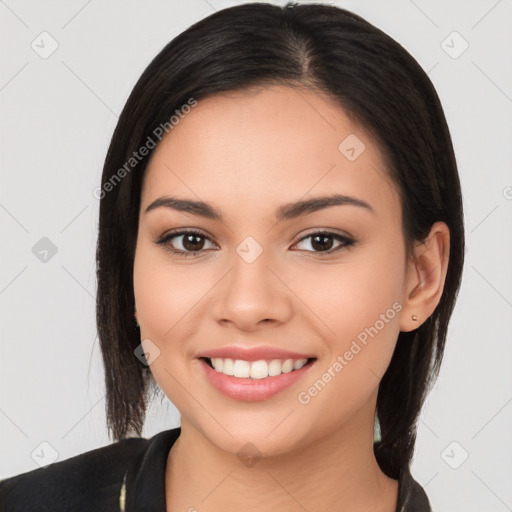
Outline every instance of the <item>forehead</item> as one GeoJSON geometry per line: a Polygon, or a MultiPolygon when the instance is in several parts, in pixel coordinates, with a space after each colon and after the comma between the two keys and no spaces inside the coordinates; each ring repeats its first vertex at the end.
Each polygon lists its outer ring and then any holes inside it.
{"type": "Polygon", "coordinates": [[[306,195],[336,192],[360,197],[378,207],[378,203],[387,203],[388,208],[397,207],[398,197],[388,177],[379,148],[366,131],[352,120],[336,101],[304,88],[297,89],[284,86],[272,86],[244,91],[219,94],[198,100],[197,105],[181,116],[179,121],[156,147],[146,171],[141,204],[142,208],[157,197],[166,194],[195,195],[218,206],[231,204],[250,208],[257,205],[262,209],[266,203],[278,204],[298,199],[306,195]]]}

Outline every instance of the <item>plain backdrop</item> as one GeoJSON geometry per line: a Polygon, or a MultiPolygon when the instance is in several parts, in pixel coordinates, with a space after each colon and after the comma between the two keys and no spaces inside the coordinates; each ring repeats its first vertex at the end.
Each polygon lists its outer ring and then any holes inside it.
{"type": "MultiPolygon", "coordinates": [[[[132,88],[146,66],[168,41],[193,23],[219,9],[241,3],[216,0],[172,1],[74,1],[6,0],[0,2],[1,250],[0,302],[1,322],[0,479],[39,467],[37,455],[51,457],[55,450],[58,461],[110,443],[105,426],[105,391],[95,323],[95,252],[99,204],[92,191],[99,185],[104,157],[118,116],[132,88]]],[[[463,188],[467,245],[463,283],[451,324],[441,375],[421,414],[412,474],[425,489],[436,512],[500,512],[512,509],[512,228],[512,2],[508,0],[457,1],[433,0],[359,1],[329,2],[358,13],[400,42],[429,74],[442,101],[453,138],[463,188]]],[[[179,416],[168,400],[152,404],[143,436],[179,425],[179,416]]]]}

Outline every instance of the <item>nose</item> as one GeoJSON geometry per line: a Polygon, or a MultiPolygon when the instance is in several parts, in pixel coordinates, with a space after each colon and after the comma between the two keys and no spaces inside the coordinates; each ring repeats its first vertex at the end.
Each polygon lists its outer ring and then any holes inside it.
{"type": "Polygon", "coordinates": [[[263,252],[255,261],[248,262],[236,253],[232,260],[232,266],[219,285],[215,294],[212,309],[216,321],[227,326],[231,325],[241,331],[253,331],[266,326],[283,324],[289,320],[293,312],[292,291],[284,284],[286,280],[269,260],[263,252]]]}

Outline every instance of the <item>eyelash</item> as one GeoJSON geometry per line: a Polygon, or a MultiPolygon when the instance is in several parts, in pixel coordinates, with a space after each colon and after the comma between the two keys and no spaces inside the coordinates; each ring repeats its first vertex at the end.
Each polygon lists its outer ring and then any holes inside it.
{"type": "MultiPolygon", "coordinates": [[[[168,243],[171,239],[184,235],[196,235],[205,239],[209,239],[205,234],[200,231],[193,229],[188,229],[169,233],[161,237],[154,242],[158,245],[163,245],[165,250],[184,257],[194,256],[203,252],[206,250],[194,251],[185,251],[173,248],[168,243]]],[[[321,256],[325,255],[329,255],[339,251],[345,248],[351,248],[356,244],[356,240],[353,239],[335,232],[325,231],[318,231],[306,235],[296,242],[296,244],[313,237],[317,235],[321,235],[331,237],[343,243],[336,248],[324,252],[314,251],[305,251],[316,254],[321,256]]]]}

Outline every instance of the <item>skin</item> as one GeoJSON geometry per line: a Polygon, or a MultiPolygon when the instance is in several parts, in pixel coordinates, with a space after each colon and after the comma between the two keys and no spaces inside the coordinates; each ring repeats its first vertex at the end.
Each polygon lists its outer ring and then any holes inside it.
{"type": "Polygon", "coordinates": [[[134,272],[135,309],[143,340],[149,339],[161,351],[149,367],[156,381],[182,415],[182,434],[169,453],[165,475],[167,511],[280,510],[319,510],[395,512],[399,481],[388,478],[379,468],[373,452],[373,428],[379,382],[388,367],[400,331],[415,330],[434,310],[442,294],[449,254],[449,230],[443,222],[435,223],[426,242],[415,246],[415,259],[406,260],[399,196],[386,173],[379,148],[363,128],[353,123],[337,103],[306,88],[294,89],[282,85],[213,96],[200,101],[158,145],[148,167],[142,192],[134,272]],[[195,355],[208,349],[237,344],[251,346],[270,345],[316,355],[317,361],[307,376],[273,398],[257,402],[241,401],[224,396],[206,381],[195,355]],[[349,363],[306,405],[296,398],[326,372],[365,328],[373,325],[396,302],[402,307],[349,363]],[[374,212],[352,205],[334,206],[276,224],[274,212],[282,204],[335,192],[361,199],[370,204],[374,212]],[[223,214],[224,222],[162,207],[145,213],[147,205],[164,195],[208,202],[223,214]],[[186,245],[183,235],[173,238],[167,245],[183,250],[198,248],[204,252],[187,257],[172,254],[154,240],[175,228],[197,228],[206,236],[186,245]],[[305,236],[322,230],[345,234],[356,241],[355,246],[324,254],[343,245],[334,238],[328,238],[324,249],[305,236]],[[337,147],[351,133],[365,143],[365,149],[355,161],[348,160],[337,147]],[[235,250],[250,235],[264,251],[249,264],[235,250]],[[253,466],[245,465],[236,453],[249,441],[262,456],[253,466]]]}

